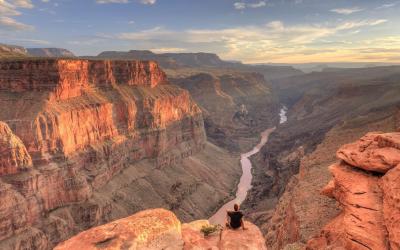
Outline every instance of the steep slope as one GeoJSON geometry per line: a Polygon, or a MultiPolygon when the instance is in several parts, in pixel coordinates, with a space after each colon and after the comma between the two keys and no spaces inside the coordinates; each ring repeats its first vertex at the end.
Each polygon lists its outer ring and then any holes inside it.
{"type": "Polygon", "coordinates": [[[258,137],[259,133],[277,122],[277,114],[279,107],[261,74],[253,73],[226,73],[222,70],[220,74],[212,73],[203,73],[181,78],[173,78],[171,81],[182,88],[186,89],[190,92],[194,99],[200,106],[204,114],[206,132],[209,139],[214,143],[225,148],[236,151],[245,151],[255,144],[258,137]]]}
{"type": "Polygon", "coordinates": [[[30,56],[37,57],[65,57],[72,58],[76,56],[70,51],[62,48],[28,48],[27,51],[30,56]]]}
{"type": "Polygon", "coordinates": [[[4,125],[1,147],[5,147],[2,160],[0,182],[2,191],[0,196],[2,207],[0,214],[1,222],[0,249],[48,249],[78,232],[133,213],[146,208],[161,207],[172,209],[183,221],[206,217],[228,198],[236,182],[239,168],[236,157],[206,141],[201,110],[192,100],[188,91],[169,84],[165,74],[154,61],[98,61],[63,59],[32,59],[0,61],[0,120],[9,126],[4,125]]]}

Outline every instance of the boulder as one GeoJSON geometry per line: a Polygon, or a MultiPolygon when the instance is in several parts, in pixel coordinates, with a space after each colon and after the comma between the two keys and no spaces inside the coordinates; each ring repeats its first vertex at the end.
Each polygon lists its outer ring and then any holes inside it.
{"type": "Polygon", "coordinates": [[[150,249],[182,249],[183,244],[181,232],[181,223],[172,212],[162,209],[156,209],[152,210],[147,210],[137,213],[132,216],[122,219],[113,222],[102,226],[96,227],[81,233],[74,237],[56,246],[55,250],[86,249],[84,250],[99,249],[150,249]]]}
{"type": "Polygon", "coordinates": [[[400,138],[393,133],[385,134],[377,132],[369,133],[356,142],[342,146],[337,153],[338,158],[355,167],[374,172],[385,173],[400,163],[400,138]]]}

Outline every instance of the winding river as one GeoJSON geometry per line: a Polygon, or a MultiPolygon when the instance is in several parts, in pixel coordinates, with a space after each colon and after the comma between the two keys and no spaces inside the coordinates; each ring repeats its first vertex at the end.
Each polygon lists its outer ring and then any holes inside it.
{"type": "MultiPolygon", "coordinates": [[[[242,175],[238,184],[236,194],[234,199],[225,204],[209,219],[210,223],[215,224],[219,224],[224,225],[226,218],[226,210],[232,210],[235,203],[240,204],[244,201],[246,197],[248,192],[251,188],[252,178],[252,171],[251,173],[252,165],[250,159],[250,157],[258,153],[263,146],[267,143],[269,136],[276,128],[270,128],[261,133],[261,139],[259,144],[257,145],[250,151],[241,155],[241,160],[240,160],[242,168],[242,175]]],[[[280,111],[280,124],[285,123],[287,120],[286,112],[287,114],[287,109],[288,108],[284,107],[280,111]]]]}

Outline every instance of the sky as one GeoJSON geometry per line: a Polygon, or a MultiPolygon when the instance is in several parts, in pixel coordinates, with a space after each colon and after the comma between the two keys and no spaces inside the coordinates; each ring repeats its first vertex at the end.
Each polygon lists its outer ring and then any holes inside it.
{"type": "Polygon", "coordinates": [[[400,0],[238,0],[0,0],[0,43],[12,44],[27,47],[56,47],[68,49],[78,55],[96,55],[102,51],[113,50],[123,51],[148,49],[158,53],[169,52],[207,52],[216,53],[226,60],[236,60],[248,63],[360,62],[400,62],[400,0]]]}

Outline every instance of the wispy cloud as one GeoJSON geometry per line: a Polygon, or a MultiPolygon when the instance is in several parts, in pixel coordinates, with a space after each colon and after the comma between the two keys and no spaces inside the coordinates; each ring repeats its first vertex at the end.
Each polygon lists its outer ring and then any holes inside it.
{"type": "Polygon", "coordinates": [[[50,42],[45,40],[39,39],[34,39],[18,38],[11,38],[8,40],[13,41],[20,42],[30,44],[47,45],[51,44],[50,42]]]}
{"type": "MultiPolygon", "coordinates": [[[[96,0],[96,3],[101,4],[110,4],[114,3],[121,4],[126,4],[132,2],[129,0],[96,0]]],[[[152,5],[156,4],[156,1],[158,0],[138,0],[139,3],[147,5],[152,5]]]]}
{"type": "Polygon", "coordinates": [[[399,2],[392,2],[394,3],[390,3],[384,4],[376,8],[377,9],[386,9],[394,7],[397,5],[398,5],[399,2]]]}
{"type": "Polygon", "coordinates": [[[34,6],[31,1],[32,0],[13,0],[15,1],[11,1],[14,5],[14,6],[22,8],[26,8],[30,9],[34,7],[34,6]]]}
{"type": "Polygon", "coordinates": [[[18,30],[16,31],[25,30],[34,30],[34,27],[30,25],[25,24],[17,21],[11,17],[3,16],[1,17],[0,18],[0,28],[2,28],[6,30],[13,31],[18,30]]]}
{"type": "Polygon", "coordinates": [[[243,10],[247,8],[259,8],[267,6],[267,5],[266,1],[258,1],[260,2],[251,3],[239,2],[235,2],[233,6],[234,6],[235,9],[239,10],[243,10]]]}
{"type": "Polygon", "coordinates": [[[117,3],[125,3],[123,4],[128,3],[130,2],[127,0],[96,0],[96,3],[100,4],[104,4],[117,3]]]}
{"type": "Polygon", "coordinates": [[[357,7],[353,7],[351,8],[342,8],[332,9],[331,12],[334,12],[339,14],[348,15],[358,12],[363,11],[364,9],[357,7]]]}
{"type": "Polygon", "coordinates": [[[152,5],[156,3],[156,0],[142,0],[140,1],[142,4],[151,5],[152,5]]]}
{"type": "Polygon", "coordinates": [[[18,0],[10,1],[0,0],[0,30],[14,31],[27,30],[33,30],[34,28],[33,26],[22,23],[18,21],[13,17],[17,16],[21,16],[21,12],[17,9],[21,8],[30,9],[34,7],[34,6],[31,1],[32,0],[18,0]]]}
{"type": "MultiPolygon", "coordinates": [[[[300,60],[300,54],[310,56],[315,54],[332,52],[336,48],[327,48],[321,49],[317,47],[328,45],[322,41],[332,38],[333,40],[347,36],[354,35],[354,32],[361,32],[369,27],[377,26],[383,24],[388,21],[384,19],[375,19],[371,20],[360,20],[341,22],[334,24],[322,24],[286,25],[281,21],[275,21],[259,26],[242,26],[224,29],[189,29],[181,31],[172,30],[161,27],[135,32],[129,32],[116,34],[107,36],[103,35],[102,38],[112,40],[129,41],[135,43],[135,46],[145,49],[158,48],[180,48],[188,51],[199,50],[199,48],[205,48],[209,51],[217,51],[224,57],[230,59],[240,58],[242,60],[248,62],[264,62],[267,60],[272,60],[276,61],[281,60],[300,60]],[[296,55],[295,59],[292,58],[296,55]]],[[[341,45],[346,44],[344,40],[341,45]]]]}

